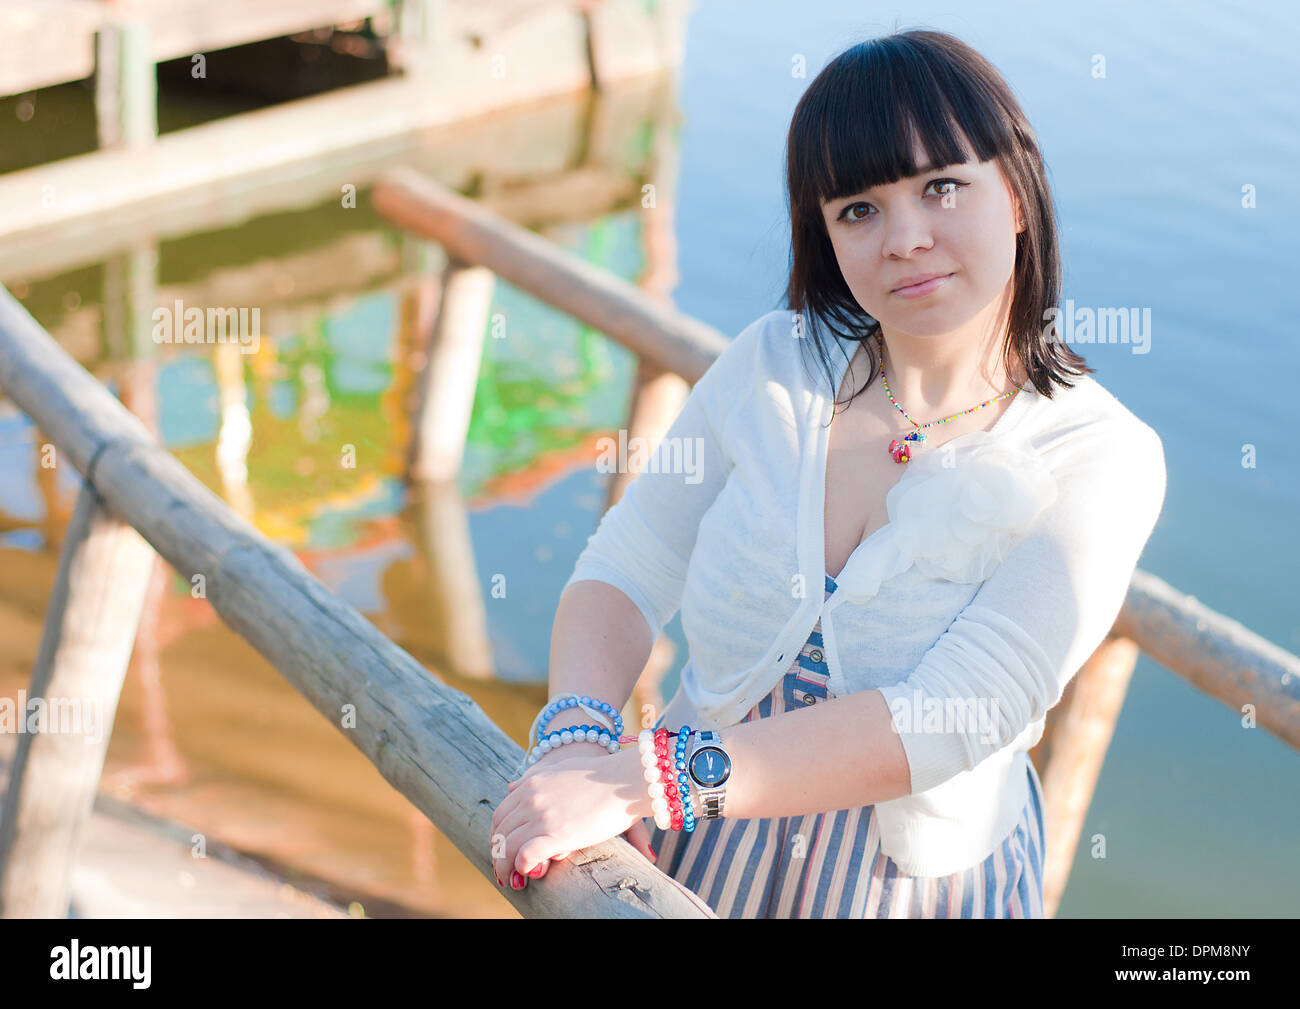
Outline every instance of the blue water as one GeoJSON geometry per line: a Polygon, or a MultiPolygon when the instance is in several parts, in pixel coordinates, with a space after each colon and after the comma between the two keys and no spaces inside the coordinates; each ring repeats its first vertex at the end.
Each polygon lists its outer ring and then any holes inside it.
{"type": "MultiPolygon", "coordinates": [[[[1290,4],[1092,3],[1072,9],[1030,2],[848,5],[834,1],[712,0],[698,5],[690,21],[681,100],[683,111],[677,227],[681,276],[677,304],[732,334],[779,303],[789,251],[782,171],[785,136],[797,97],[831,56],[863,38],[919,26],[953,32],[984,54],[1008,78],[1040,139],[1062,226],[1065,295],[1078,305],[1150,308],[1152,322],[1149,353],[1121,344],[1079,347],[1103,385],[1161,434],[1168,468],[1167,502],[1140,566],[1293,652],[1300,652],[1300,625],[1293,581],[1299,565],[1300,457],[1294,436],[1300,351],[1293,324],[1300,306],[1293,270],[1300,259],[1300,215],[1290,187],[1300,148],[1294,105],[1300,82],[1292,50],[1300,19],[1290,4]],[[790,74],[795,53],[807,58],[806,80],[790,74]],[[1094,53],[1105,56],[1106,78],[1093,78],[1094,53]],[[1244,445],[1254,445],[1256,468],[1242,467],[1244,445]],[[1245,185],[1254,186],[1256,207],[1241,206],[1245,185]]],[[[1239,715],[1143,657],[1139,664],[1087,817],[1060,916],[1293,916],[1300,901],[1300,872],[1293,857],[1300,828],[1300,754],[1263,730],[1243,728],[1239,715]],[[1105,837],[1105,858],[1092,858],[1094,835],[1105,837]]]]}

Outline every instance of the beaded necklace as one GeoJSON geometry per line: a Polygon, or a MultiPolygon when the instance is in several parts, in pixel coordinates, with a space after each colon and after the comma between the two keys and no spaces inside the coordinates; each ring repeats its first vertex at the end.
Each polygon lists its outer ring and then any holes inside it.
{"type": "Polygon", "coordinates": [[[904,435],[902,443],[892,438],[889,447],[889,452],[896,463],[905,463],[911,461],[913,448],[926,440],[925,428],[946,422],[973,412],[983,407],[1015,395],[1020,390],[1016,389],[988,400],[983,403],[947,417],[921,425],[917,424],[894,398],[885,377],[883,336],[878,333],[877,338],[881,360],[879,376],[890,401],[916,429],[904,435]]]}

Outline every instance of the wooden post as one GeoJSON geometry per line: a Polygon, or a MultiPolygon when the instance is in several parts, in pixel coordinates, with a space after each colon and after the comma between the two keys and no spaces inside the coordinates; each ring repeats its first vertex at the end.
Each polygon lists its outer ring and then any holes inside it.
{"type": "Polygon", "coordinates": [[[661,59],[665,67],[677,69],[684,61],[686,28],[689,13],[695,0],[653,0],[657,42],[661,59]]]}
{"type": "MultiPolygon", "coordinates": [[[[628,425],[628,444],[635,444],[633,438],[644,438],[646,444],[657,445],[679,413],[690,390],[689,384],[678,375],[661,370],[643,359],[639,359],[628,425]]],[[[660,686],[674,660],[676,649],[671,639],[660,632],[654,643],[646,664],[636,682],[624,712],[625,724],[640,727],[643,706],[649,705],[657,712],[662,712],[665,700],[660,686]]],[[[606,503],[606,510],[616,504],[637,474],[629,468],[628,472],[616,473],[610,483],[606,503]]]]}
{"type": "Polygon", "coordinates": [[[1068,684],[1060,702],[1049,713],[1043,737],[1028,754],[1040,771],[1044,801],[1045,841],[1043,897],[1045,917],[1054,917],[1066,887],[1084,821],[1139,652],[1137,645],[1129,639],[1109,636],[1068,684]]]}
{"type": "MultiPolygon", "coordinates": [[[[34,716],[40,704],[45,708],[46,725],[28,726],[20,735],[0,825],[0,917],[67,917],[72,868],[93,804],[154,557],[149,545],[131,527],[110,517],[92,488],[83,485],[72,516],[49,605],[26,706],[34,716]]],[[[20,706],[15,715],[26,724],[30,714],[20,706]]]]}
{"type": "Polygon", "coordinates": [[[252,438],[252,430],[244,371],[245,353],[239,342],[223,342],[212,347],[214,368],[219,398],[220,421],[215,452],[216,464],[226,498],[238,515],[253,522],[255,506],[248,480],[247,461],[252,438]]]}
{"type": "Polygon", "coordinates": [[[419,391],[409,472],[411,481],[446,481],[454,479],[460,468],[472,410],[495,278],[489,269],[452,261],[444,269],[439,303],[432,333],[428,340],[424,366],[418,381],[419,391]]]}
{"type": "Polygon", "coordinates": [[[445,15],[445,0],[394,0],[394,16],[387,42],[389,67],[411,75],[427,73],[432,68],[435,58],[435,44],[442,38],[445,15]]]}
{"type": "MultiPolygon", "coordinates": [[[[105,313],[104,336],[118,369],[119,399],[157,437],[159,433],[158,346],[152,338],[152,313],[158,301],[157,282],[158,250],[157,241],[148,238],[109,258],[105,263],[104,296],[105,313]]],[[[134,682],[139,691],[142,736],[145,742],[145,755],[139,764],[122,769],[103,782],[118,795],[133,794],[143,782],[176,784],[188,779],[189,771],[176,740],[160,666],[160,628],[168,575],[165,563],[155,555],[127,676],[134,674],[134,682]]]]}
{"type": "Polygon", "coordinates": [[[448,666],[455,674],[470,679],[483,680],[495,678],[496,672],[489,634],[483,587],[478,577],[465,503],[454,480],[421,483],[413,488],[412,505],[415,512],[418,548],[426,563],[429,593],[423,602],[423,620],[440,644],[448,666]]]}
{"type": "Polygon", "coordinates": [[[422,598],[422,621],[441,645],[444,659],[453,672],[469,679],[484,680],[496,677],[482,588],[478,579],[465,504],[456,483],[471,417],[494,278],[490,271],[445,259],[440,278],[426,272],[440,253],[432,243],[404,236],[403,258],[417,271],[418,282],[403,297],[402,326],[417,330],[398,342],[418,348],[414,353],[421,362],[416,379],[414,419],[407,476],[412,485],[417,543],[428,573],[428,598],[422,598]]]}
{"type": "Polygon", "coordinates": [[[152,52],[152,35],[149,21],[141,20],[107,20],[100,26],[96,36],[95,101],[99,144],[101,148],[142,147],[152,144],[158,135],[156,70],[152,52]]]}
{"type": "MultiPolygon", "coordinates": [[[[678,281],[677,250],[673,225],[677,171],[677,143],[668,116],[657,117],[652,152],[653,163],[647,176],[653,180],[653,200],[642,199],[641,236],[646,268],[640,279],[640,288],[666,307],[672,307],[671,294],[678,281]]],[[[657,445],[675,420],[690,392],[690,384],[681,376],[656,365],[644,356],[639,357],[629,418],[629,445],[633,437],[644,437],[648,443],[657,445]]],[[[675,658],[676,648],[671,638],[661,632],[656,638],[646,664],[633,689],[624,716],[626,726],[643,726],[642,712],[648,704],[657,718],[667,703],[661,685],[675,658]]],[[[618,502],[636,473],[618,473],[611,482],[606,509],[618,502]]]]}

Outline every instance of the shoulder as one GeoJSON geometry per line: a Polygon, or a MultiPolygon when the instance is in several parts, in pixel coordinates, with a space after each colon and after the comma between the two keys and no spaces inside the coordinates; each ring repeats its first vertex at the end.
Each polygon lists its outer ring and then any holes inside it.
{"type": "Polygon", "coordinates": [[[1027,426],[1030,440],[1044,453],[1060,457],[1058,461],[1111,457],[1118,461],[1136,457],[1139,465],[1164,464],[1163,443],[1158,433],[1090,374],[1073,379],[1074,384],[1067,388],[1057,387],[1051,400],[1039,394],[1035,422],[1027,426]]]}
{"type": "Polygon", "coordinates": [[[735,349],[738,354],[767,355],[786,349],[793,344],[803,330],[803,321],[801,315],[785,309],[776,309],[760,315],[743,328],[734,339],[728,351],[735,349]]]}
{"type": "Polygon", "coordinates": [[[1130,501],[1136,515],[1147,516],[1162,509],[1166,486],[1166,467],[1163,442],[1156,430],[1089,374],[1075,379],[1072,388],[1057,389],[1051,401],[1042,396],[1035,423],[1029,425],[1029,441],[1062,485],[1064,493],[1086,496],[1095,492],[1130,501]]]}
{"type": "Polygon", "coordinates": [[[705,376],[712,383],[723,383],[728,386],[740,381],[752,382],[764,375],[773,374],[781,368],[779,357],[790,350],[799,329],[798,314],[778,309],[760,315],[745,326],[732,338],[707,371],[705,376]]]}

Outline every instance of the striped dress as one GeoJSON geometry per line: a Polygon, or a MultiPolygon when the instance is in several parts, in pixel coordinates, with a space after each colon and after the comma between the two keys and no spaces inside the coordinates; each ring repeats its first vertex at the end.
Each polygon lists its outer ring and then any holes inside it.
{"type": "MultiPolygon", "coordinates": [[[[784,818],[698,820],[694,832],[662,831],[646,820],[659,868],[699,895],[722,918],[1009,918],[1042,917],[1044,829],[1041,796],[1036,775],[1028,770],[1030,798],[1015,828],[983,862],[944,877],[923,877],[903,875],[895,862],[881,852],[878,817],[873,806],[784,818]]],[[[819,619],[808,640],[780,683],[746,715],[744,722],[768,717],[831,698],[819,619]]],[[[834,591],[837,583],[826,575],[826,597],[834,591]]]]}

